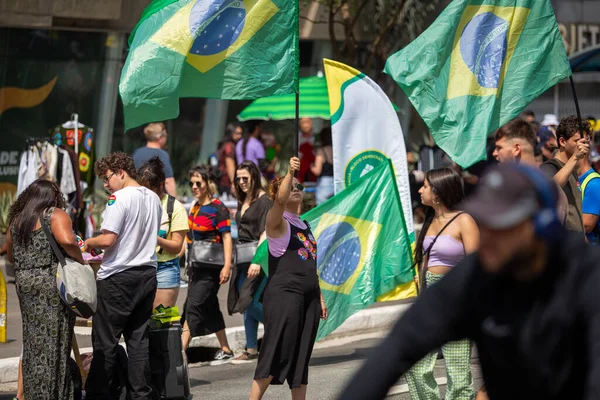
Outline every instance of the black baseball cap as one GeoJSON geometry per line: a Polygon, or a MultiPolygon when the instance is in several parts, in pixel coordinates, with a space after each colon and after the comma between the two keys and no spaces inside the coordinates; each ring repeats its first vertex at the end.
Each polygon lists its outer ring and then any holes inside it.
{"type": "MultiPolygon", "coordinates": [[[[508,229],[516,226],[537,214],[541,209],[540,198],[535,186],[548,185],[549,190],[555,190],[555,187],[550,179],[543,174],[539,169],[527,166],[514,164],[502,164],[490,168],[486,171],[479,183],[473,195],[467,199],[458,207],[471,215],[479,224],[491,229],[508,229]],[[533,184],[533,178],[544,181],[533,184]],[[522,169],[530,169],[529,173],[522,169]]],[[[552,198],[556,201],[556,192],[552,198]]]]}

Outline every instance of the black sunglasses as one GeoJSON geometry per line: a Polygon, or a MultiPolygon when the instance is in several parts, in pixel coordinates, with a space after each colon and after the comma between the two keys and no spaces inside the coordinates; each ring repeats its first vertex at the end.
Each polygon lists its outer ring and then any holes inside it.
{"type": "Polygon", "coordinates": [[[249,177],[236,177],[235,180],[236,183],[239,183],[241,181],[244,183],[248,183],[250,179],[249,177]]]}
{"type": "Polygon", "coordinates": [[[194,182],[190,181],[189,183],[189,187],[192,188],[195,186],[197,186],[199,188],[201,187],[201,183],[199,182],[194,182]]]}
{"type": "Polygon", "coordinates": [[[296,190],[300,192],[303,192],[305,188],[305,186],[303,184],[299,183],[297,184],[293,184],[292,186],[292,190],[296,190]]]}

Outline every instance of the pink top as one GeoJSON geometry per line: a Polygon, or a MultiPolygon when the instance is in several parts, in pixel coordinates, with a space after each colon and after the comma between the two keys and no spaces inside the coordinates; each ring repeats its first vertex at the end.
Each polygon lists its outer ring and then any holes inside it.
{"type": "MultiPolygon", "coordinates": [[[[440,235],[434,245],[431,249],[429,254],[428,267],[440,266],[453,267],[459,263],[465,255],[464,244],[449,235],[440,235]]],[[[428,248],[431,244],[435,236],[426,236],[423,243],[423,247],[428,248]]]]}
{"type": "Polygon", "coordinates": [[[291,230],[289,227],[290,223],[297,227],[301,229],[306,229],[307,225],[300,219],[299,215],[291,213],[285,211],[283,216],[286,223],[287,231],[282,237],[278,238],[272,238],[267,235],[268,247],[270,254],[276,257],[280,257],[284,254],[287,249],[290,240],[291,230]]]}

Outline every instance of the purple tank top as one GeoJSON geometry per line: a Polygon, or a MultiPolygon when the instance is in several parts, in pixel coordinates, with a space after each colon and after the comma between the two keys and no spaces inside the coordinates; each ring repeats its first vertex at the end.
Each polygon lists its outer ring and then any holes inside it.
{"type": "MultiPolygon", "coordinates": [[[[465,252],[463,244],[450,235],[440,235],[430,251],[428,261],[428,267],[442,266],[449,267],[453,267],[459,263],[465,256],[465,252]]],[[[425,236],[423,244],[423,248],[427,249],[432,242],[435,236],[425,236]]]]}
{"type": "Polygon", "coordinates": [[[291,234],[291,230],[288,224],[292,224],[297,227],[301,229],[306,229],[307,225],[303,222],[297,214],[290,213],[285,211],[283,215],[287,225],[287,231],[282,237],[278,238],[272,238],[267,235],[268,247],[270,254],[275,257],[280,257],[284,254],[287,249],[290,239],[291,234]]]}

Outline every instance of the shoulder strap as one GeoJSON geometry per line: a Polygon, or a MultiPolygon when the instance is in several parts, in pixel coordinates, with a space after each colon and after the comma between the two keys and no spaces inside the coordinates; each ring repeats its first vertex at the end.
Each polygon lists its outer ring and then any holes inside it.
{"type": "Polygon", "coordinates": [[[582,198],[583,198],[587,186],[591,180],[598,178],[600,178],[600,174],[596,173],[597,172],[592,172],[585,178],[581,185],[581,190],[582,198]]]}
{"type": "MultiPolygon", "coordinates": [[[[167,237],[169,233],[170,233],[172,224],[172,217],[174,209],[174,207],[175,197],[168,195],[167,208],[168,224],[167,237]]],[[[163,248],[161,247],[158,252],[158,254],[162,254],[163,252],[163,248]]]]}
{"type": "Polygon", "coordinates": [[[435,243],[440,236],[449,225],[461,215],[465,213],[464,212],[460,212],[457,214],[447,222],[434,238],[433,240],[426,250],[424,251],[423,256],[423,257],[426,255],[430,255],[429,254],[435,243]]]}
{"type": "Polygon", "coordinates": [[[55,239],[52,234],[50,229],[46,222],[44,216],[44,212],[40,216],[40,220],[41,226],[48,240],[55,255],[60,263],[64,267],[66,264],[65,258],[60,250],[58,245],[55,239]]]}

